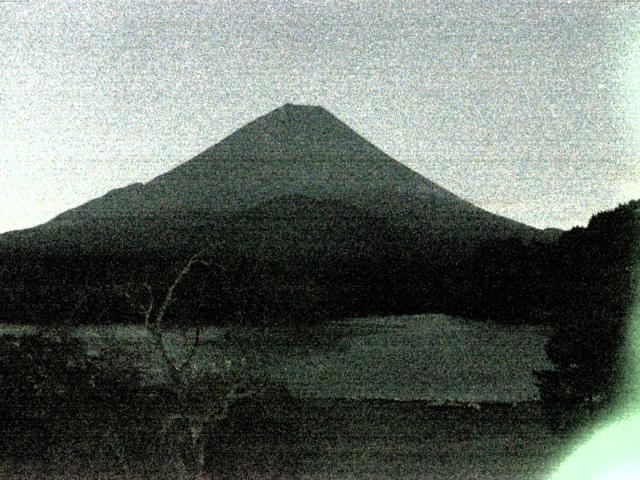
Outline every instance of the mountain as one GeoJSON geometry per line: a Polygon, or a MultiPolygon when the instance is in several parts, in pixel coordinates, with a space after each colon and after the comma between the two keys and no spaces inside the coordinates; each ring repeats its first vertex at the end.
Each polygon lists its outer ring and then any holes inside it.
{"type": "Polygon", "coordinates": [[[107,249],[117,246],[121,230],[144,229],[147,224],[167,223],[173,228],[188,228],[217,221],[220,217],[243,211],[280,197],[301,195],[320,200],[344,202],[379,216],[419,234],[426,242],[443,239],[474,243],[483,238],[522,236],[530,237],[543,236],[540,231],[489,213],[458,197],[396,161],[367,141],[322,107],[300,106],[287,104],[257,119],[187,162],[145,184],[138,183],[116,190],[62,214],[37,229],[36,237],[51,231],[63,236],[66,229],[95,228],[113,230],[102,246],[107,249]]]}
{"type": "Polygon", "coordinates": [[[333,297],[326,279],[330,277],[333,289],[354,290],[344,286],[350,282],[359,289],[379,292],[380,284],[371,290],[372,277],[385,278],[385,284],[397,283],[393,294],[405,289],[404,298],[415,297],[415,283],[468,256],[486,240],[513,238],[528,241],[546,238],[544,232],[485,211],[460,198],[389,157],[322,107],[287,104],[257,119],[185,163],[145,184],[139,183],[117,189],[62,214],[37,228],[0,235],[0,254],[14,282],[43,286],[47,279],[34,279],[29,260],[36,258],[65,279],[64,284],[93,284],[106,276],[116,282],[147,262],[173,264],[203,249],[227,263],[226,270],[233,269],[237,258],[250,259],[270,282],[282,282],[295,277],[300,288],[321,288],[330,304],[333,297]]]}
{"type": "Polygon", "coordinates": [[[146,184],[137,184],[118,190],[63,214],[52,221],[50,225],[69,225],[95,218],[111,220],[125,216],[152,217],[183,214],[187,212],[209,215],[221,212],[241,211],[280,196],[303,195],[319,199],[334,199],[396,215],[406,214],[408,206],[415,208],[415,200],[472,207],[453,195],[390,158],[321,107],[285,105],[247,125],[191,160],[146,184]]]}

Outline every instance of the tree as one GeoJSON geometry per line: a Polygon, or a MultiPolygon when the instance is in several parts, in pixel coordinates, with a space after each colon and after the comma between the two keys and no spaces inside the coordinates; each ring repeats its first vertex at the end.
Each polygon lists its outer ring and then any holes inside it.
{"type": "Polygon", "coordinates": [[[167,434],[173,432],[176,436],[176,444],[186,437],[190,453],[180,458],[185,468],[194,478],[202,478],[205,472],[205,449],[206,439],[204,432],[206,428],[226,418],[232,405],[239,400],[254,394],[244,379],[230,375],[223,379],[224,372],[202,372],[196,362],[196,353],[201,344],[202,327],[197,324],[182,359],[170,351],[167,342],[167,329],[165,322],[167,315],[174,300],[176,291],[196,265],[209,267],[212,263],[201,259],[200,252],[193,255],[167,288],[161,303],[157,304],[153,289],[147,282],[143,285],[146,295],[146,303],[136,302],[144,321],[144,326],[161,357],[166,371],[171,392],[175,395],[175,410],[166,416],[163,431],[167,434]]]}
{"type": "MultiPolygon", "coordinates": [[[[100,355],[89,355],[85,341],[71,334],[68,328],[57,326],[52,328],[12,335],[0,335],[0,418],[5,430],[2,440],[2,450],[23,460],[30,455],[40,456],[51,447],[55,449],[66,443],[82,449],[82,442],[69,441],[73,435],[92,432],[91,437],[99,436],[113,444],[124,439],[113,426],[117,425],[120,433],[125,429],[124,424],[131,425],[137,421],[136,410],[141,389],[141,377],[137,369],[122,363],[121,356],[100,355]]],[[[127,441],[134,439],[127,436],[127,441]]]]}
{"type": "Polygon", "coordinates": [[[638,283],[638,262],[640,251],[640,201],[632,201],[613,210],[595,215],[586,228],[576,228],[564,234],[559,240],[554,257],[556,261],[554,277],[557,292],[554,307],[552,332],[546,347],[547,354],[555,367],[553,371],[537,372],[541,398],[547,402],[582,403],[592,404],[597,400],[614,400],[621,380],[621,354],[629,316],[638,283]]]}

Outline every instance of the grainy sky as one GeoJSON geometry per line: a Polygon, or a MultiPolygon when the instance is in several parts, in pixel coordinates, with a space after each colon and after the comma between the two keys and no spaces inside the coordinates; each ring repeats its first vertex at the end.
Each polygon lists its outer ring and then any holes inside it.
{"type": "Polygon", "coordinates": [[[288,102],[322,105],[390,155],[457,194],[485,208],[535,226],[568,228],[585,222],[594,213],[640,195],[640,2],[623,0],[503,1],[490,0],[378,1],[140,1],[12,1],[0,0],[0,231],[29,227],[118,186],[147,180],[187,160],[257,116],[288,102]]]}

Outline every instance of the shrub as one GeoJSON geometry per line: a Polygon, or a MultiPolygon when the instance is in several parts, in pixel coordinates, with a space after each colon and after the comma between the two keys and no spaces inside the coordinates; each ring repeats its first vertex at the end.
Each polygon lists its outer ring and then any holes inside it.
{"type": "Polygon", "coordinates": [[[285,386],[250,374],[244,365],[233,367],[228,366],[223,369],[197,373],[186,378],[180,387],[170,382],[157,389],[156,397],[161,398],[163,422],[161,436],[167,458],[173,458],[176,466],[184,471],[181,475],[199,478],[206,472],[215,473],[215,479],[228,474],[246,452],[244,447],[239,449],[233,446],[243,445],[250,450],[257,446],[249,444],[257,439],[264,441],[266,437],[282,435],[286,430],[277,420],[292,402],[292,398],[285,386]]]}
{"type": "Polygon", "coordinates": [[[115,358],[88,355],[85,342],[58,330],[22,335],[7,335],[0,337],[0,419],[7,428],[5,449],[11,453],[22,455],[39,453],[66,443],[74,436],[89,436],[90,431],[107,430],[106,422],[120,423],[129,415],[126,411],[140,393],[141,378],[134,367],[119,365],[115,358]]]}

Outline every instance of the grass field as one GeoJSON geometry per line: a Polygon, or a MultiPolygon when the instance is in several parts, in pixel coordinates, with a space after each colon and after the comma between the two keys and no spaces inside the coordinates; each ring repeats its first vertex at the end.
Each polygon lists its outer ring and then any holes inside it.
{"type": "Polygon", "coordinates": [[[479,411],[466,407],[431,407],[419,402],[383,402],[370,401],[334,401],[312,406],[305,417],[301,430],[300,453],[295,455],[300,462],[297,472],[301,478],[367,478],[390,479],[402,478],[439,479],[544,479],[554,466],[566,443],[564,436],[550,432],[539,408],[532,404],[521,404],[517,406],[486,406],[479,411]]]}

